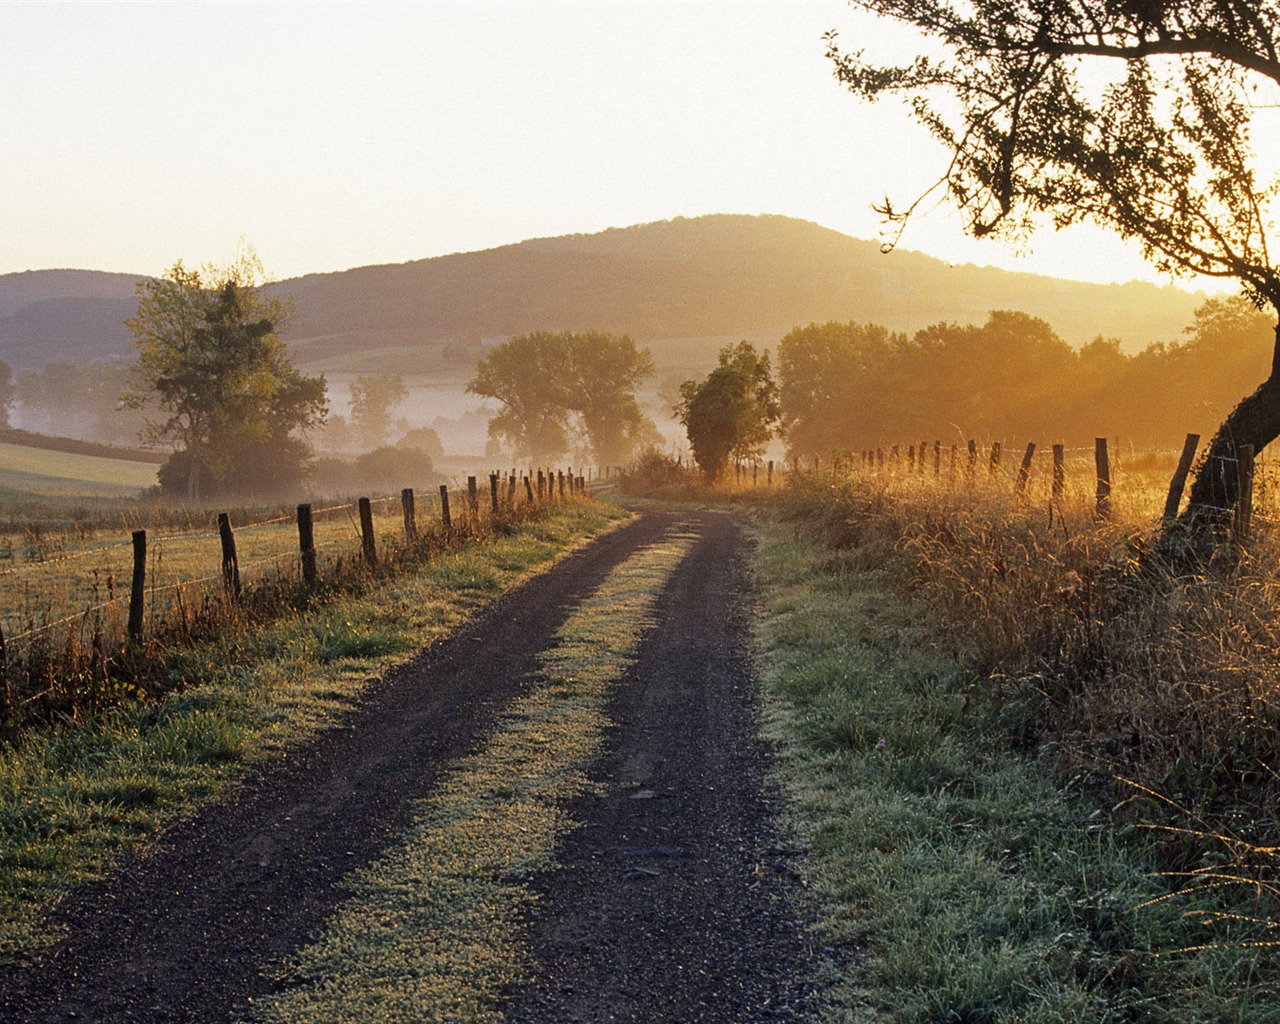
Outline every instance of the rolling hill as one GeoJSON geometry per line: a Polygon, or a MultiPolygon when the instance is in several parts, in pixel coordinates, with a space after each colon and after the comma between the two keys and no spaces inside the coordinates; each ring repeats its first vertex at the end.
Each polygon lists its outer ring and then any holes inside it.
{"type": "MultiPolygon", "coordinates": [[[[651,348],[661,368],[689,369],[708,365],[720,345],[742,337],[772,344],[794,325],[830,319],[872,321],[908,331],[940,320],[981,322],[990,309],[1020,309],[1047,319],[1064,338],[1078,345],[1100,334],[1119,338],[1130,348],[1178,338],[1202,297],[1142,283],[1101,286],[968,265],[955,266],[910,250],[881,255],[875,242],[858,240],[812,223],[779,216],[713,215],[523,242],[490,250],[299,277],[272,286],[294,300],[298,315],[287,335],[302,365],[343,374],[385,368],[448,381],[467,377],[484,341],[538,329],[601,329],[625,333],[651,348]]],[[[128,357],[130,349],[122,321],[132,310],[135,276],[59,269],[0,276],[0,357],[18,369],[54,362],[128,357]]]]}

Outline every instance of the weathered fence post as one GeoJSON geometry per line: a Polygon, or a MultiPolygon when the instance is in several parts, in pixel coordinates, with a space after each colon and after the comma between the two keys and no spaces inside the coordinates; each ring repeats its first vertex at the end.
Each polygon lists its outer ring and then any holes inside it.
{"type": "Polygon", "coordinates": [[[914,444],[908,445],[908,471],[912,474],[914,474],[916,466],[916,448],[914,444]]]}
{"type": "Polygon", "coordinates": [[[774,464],[774,460],[769,460],[767,466],[767,485],[771,488],[773,484],[774,464]]]}
{"type": "Polygon", "coordinates": [[[222,571],[226,587],[233,600],[239,601],[241,594],[241,587],[235,538],[228,513],[222,511],[216,516],[221,545],[222,563],[222,571]]]}
{"type": "Polygon", "coordinates": [[[523,478],[527,501],[530,505],[534,504],[535,498],[532,483],[529,476],[525,475],[523,478]]]}
{"type": "Polygon", "coordinates": [[[976,440],[970,439],[967,443],[967,452],[968,456],[967,467],[967,477],[971,482],[976,471],[977,449],[976,440]]]}
{"type": "Polygon", "coordinates": [[[546,492],[546,488],[544,474],[542,468],[538,468],[537,473],[537,496],[539,503],[543,502],[546,492]]]}
{"type": "Polygon", "coordinates": [[[499,475],[496,473],[491,473],[489,477],[492,515],[495,520],[500,512],[499,485],[499,475]]]}
{"type": "Polygon", "coordinates": [[[1096,517],[1101,520],[1109,520],[1111,515],[1111,493],[1112,487],[1107,438],[1103,437],[1095,438],[1095,462],[1097,478],[1095,513],[1096,517]]]}
{"type": "Polygon", "coordinates": [[[1018,474],[1016,484],[1016,492],[1020,494],[1025,493],[1027,487],[1032,460],[1036,449],[1036,444],[1033,442],[1029,442],[1025,450],[1018,474]]]}
{"type": "Polygon", "coordinates": [[[365,562],[370,568],[376,568],[377,564],[376,543],[372,518],[371,503],[369,497],[359,497],[358,502],[362,555],[365,562]]]}
{"type": "Polygon", "coordinates": [[[312,510],[311,505],[306,503],[297,505],[297,524],[298,528],[300,557],[304,583],[309,588],[313,588],[317,582],[316,553],[315,549],[312,510]]]}
{"type": "Polygon", "coordinates": [[[514,472],[508,476],[507,483],[507,494],[506,498],[507,504],[510,509],[514,509],[517,478],[514,472]]]}
{"type": "Polygon", "coordinates": [[[1171,483],[1163,514],[1164,519],[1171,520],[1177,517],[1187,477],[1189,473],[1200,438],[1198,434],[1188,433],[1171,483]]]}
{"type": "Polygon", "coordinates": [[[404,528],[407,541],[411,544],[417,540],[415,501],[415,493],[412,487],[402,489],[401,498],[403,512],[404,528]]]}
{"type": "Polygon", "coordinates": [[[478,520],[479,512],[477,480],[476,476],[468,476],[467,480],[468,508],[468,517],[473,526],[475,525],[478,520]]]}
{"type": "Polygon", "coordinates": [[[141,641],[143,633],[147,545],[145,530],[137,530],[132,532],[133,556],[133,570],[129,613],[127,627],[128,639],[135,643],[141,641]]]}
{"type": "Polygon", "coordinates": [[[441,504],[441,520],[444,531],[447,533],[452,530],[452,525],[449,500],[449,492],[447,484],[441,484],[439,489],[441,504]]]}
{"type": "Polygon", "coordinates": [[[1051,501],[1052,505],[1060,507],[1063,495],[1065,483],[1065,448],[1063,444],[1052,444],[1052,459],[1053,463],[1051,501]]]}
{"type": "Polygon", "coordinates": [[[1002,456],[1002,442],[998,441],[994,441],[991,448],[989,460],[989,476],[993,478],[996,476],[999,470],[1002,456]]]}
{"type": "Polygon", "coordinates": [[[558,470],[557,475],[559,497],[562,503],[566,497],[565,474],[563,470],[558,470]]]}
{"type": "Polygon", "coordinates": [[[1253,506],[1253,484],[1255,460],[1255,451],[1253,445],[1242,445],[1237,448],[1238,487],[1238,496],[1235,508],[1234,529],[1236,544],[1245,544],[1249,539],[1253,506]]]}
{"type": "Polygon", "coordinates": [[[940,440],[935,440],[933,447],[933,461],[934,475],[935,479],[940,478],[941,472],[941,458],[942,444],[940,440]]]}

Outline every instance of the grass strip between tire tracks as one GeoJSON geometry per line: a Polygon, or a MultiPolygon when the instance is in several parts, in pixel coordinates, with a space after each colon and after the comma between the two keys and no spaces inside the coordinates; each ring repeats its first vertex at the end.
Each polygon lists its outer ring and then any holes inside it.
{"type": "Polygon", "coordinates": [[[157,827],[187,815],[258,761],[283,754],[314,736],[357,701],[367,684],[508,590],[627,516],[610,506],[584,502],[525,525],[509,535],[447,553],[416,572],[391,579],[360,596],[339,597],[267,626],[236,629],[214,643],[174,652],[171,662],[176,691],[157,704],[126,706],[89,721],[31,730],[0,750],[0,956],[26,953],[51,940],[35,912],[44,901],[100,874],[104,859],[120,848],[140,842],[157,827]]]}
{"type": "Polygon", "coordinates": [[[551,864],[556,842],[573,824],[562,809],[568,799],[589,787],[587,768],[602,746],[608,695],[633,662],[660,592],[694,542],[689,534],[674,534],[643,549],[611,572],[602,585],[573,611],[540,661],[539,675],[532,690],[506,710],[480,750],[458,763],[419,807],[413,824],[391,852],[350,879],[351,896],[315,942],[300,952],[280,994],[259,1001],[250,1018],[263,1024],[350,1022],[491,1022],[503,1019],[496,1003],[505,988],[527,976],[531,964],[518,941],[517,914],[535,898],[525,880],[551,864]]]}
{"type": "Polygon", "coordinates": [[[1253,951],[1205,930],[1200,915],[1217,908],[1198,897],[1170,898],[1174,886],[1155,867],[1148,832],[1113,827],[1089,790],[1056,777],[1051,760],[1013,749],[996,710],[969,702],[964,671],[931,641],[920,611],[892,587],[873,554],[822,549],[802,527],[768,522],[759,529],[760,636],[770,733],[781,751],[779,778],[791,804],[792,824],[811,849],[806,868],[819,933],[832,955],[824,1022],[1048,1024],[1127,1022],[1280,1022],[1280,998],[1253,951]]]}

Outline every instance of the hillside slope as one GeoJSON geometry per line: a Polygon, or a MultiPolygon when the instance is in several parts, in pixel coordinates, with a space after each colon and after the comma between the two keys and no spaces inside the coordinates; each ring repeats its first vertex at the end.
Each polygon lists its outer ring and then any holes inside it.
{"type": "MultiPolygon", "coordinates": [[[[1080,344],[1099,334],[1121,338],[1129,348],[1178,337],[1201,298],[1178,289],[1138,283],[1102,286],[944,262],[909,250],[882,255],[874,242],[855,239],[809,222],[777,216],[716,215],[613,229],[596,234],[531,240],[490,250],[300,277],[272,286],[294,300],[298,315],[288,335],[300,362],[326,369],[355,372],[380,366],[431,375],[465,375],[484,340],[539,329],[599,329],[624,332],[653,347],[660,363],[694,365],[710,360],[717,345],[740,336],[771,343],[794,325],[830,319],[872,321],[908,331],[941,320],[981,322],[992,308],[1020,309],[1045,318],[1069,341],[1080,344]]],[[[121,322],[131,307],[135,277],[70,271],[44,271],[0,277],[0,357],[19,367],[128,355],[128,338],[121,322]]]]}

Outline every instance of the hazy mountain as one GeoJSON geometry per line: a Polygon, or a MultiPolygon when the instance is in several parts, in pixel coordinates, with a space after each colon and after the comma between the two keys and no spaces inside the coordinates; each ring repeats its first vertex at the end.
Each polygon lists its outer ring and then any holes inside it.
{"type": "MultiPolygon", "coordinates": [[[[479,252],[306,276],[272,286],[295,300],[297,317],[287,336],[301,364],[347,373],[377,368],[458,379],[469,374],[483,341],[538,329],[601,329],[628,334],[652,348],[661,366],[684,367],[710,363],[719,344],[743,337],[771,344],[794,325],[831,319],[871,321],[906,330],[939,321],[982,322],[990,309],[1019,309],[1047,319],[1062,337],[1078,345],[1099,334],[1121,338],[1129,349],[1179,338],[1201,296],[1140,283],[1100,286],[966,265],[958,267],[912,251],[881,255],[877,245],[790,217],[721,215],[661,222],[585,235],[539,239],[479,252]]],[[[130,346],[122,322],[131,311],[135,276],[58,270],[0,276],[0,357],[21,368],[58,360],[81,361],[127,355],[130,346]]]]}

